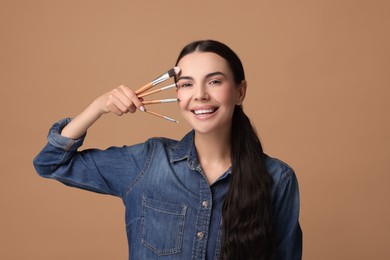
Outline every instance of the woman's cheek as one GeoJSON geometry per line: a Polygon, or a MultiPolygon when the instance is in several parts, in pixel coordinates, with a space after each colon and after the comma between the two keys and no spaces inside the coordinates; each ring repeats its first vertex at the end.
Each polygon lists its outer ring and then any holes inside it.
{"type": "Polygon", "coordinates": [[[180,108],[181,109],[185,109],[188,103],[189,98],[184,95],[182,95],[184,94],[180,91],[177,92],[177,97],[179,101],[178,104],[180,108]]]}

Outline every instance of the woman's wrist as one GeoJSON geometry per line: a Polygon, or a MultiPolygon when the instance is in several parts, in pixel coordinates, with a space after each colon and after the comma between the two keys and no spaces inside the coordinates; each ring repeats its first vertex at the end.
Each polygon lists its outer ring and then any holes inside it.
{"type": "Polygon", "coordinates": [[[70,138],[74,139],[78,139],[80,137],[85,134],[89,127],[95,123],[104,113],[99,107],[95,101],[94,101],[83,111],[72,120],[68,125],[64,127],[60,135],[70,138]]]}

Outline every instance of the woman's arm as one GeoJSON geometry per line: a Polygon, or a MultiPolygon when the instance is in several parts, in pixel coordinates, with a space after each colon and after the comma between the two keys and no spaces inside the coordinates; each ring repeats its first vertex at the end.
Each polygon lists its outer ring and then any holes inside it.
{"type": "Polygon", "coordinates": [[[97,98],[83,111],[78,115],[62,130],[61,135],[65,137],[73,139],[77,139],[84,135],[88,128],[96,122],[102,115],[110,112],[120,116],[129,112],[134,113],[138,109],[141,111],[145,111],[141,101],[132,90],[125,86],[121,85],[97,98]]]}
{"type": "Polygon", "coordinates": [[[40,152],[34,159],[33,163],[38,174],[42,177],[57,180],[69,186],[106,194],[122,197],[128,186],[144,169],[146,161],[150,160],[151,143],[146,142],[130,146],[114,147],[110,147],[104,150],[92,149],[79,150],[83,143],[85,135],[77,139],[72,139],[65,137],[60,134],[62,129],[71,122],[71,119],[66,118],[57,122],[50,128],[48,136],[48,142],[40,152]]]}
{"type": "Polygon", "coordinates": [[[34,159],[34,165],[39,175],[46,178],[55,179],[67,185],[92,191],[118,196],[122,196],[127,186],[139,173],[143,167],[144,161],[148,154],[148,145],[141,144],[137,145],[120,147],[112,147],[105,150],[91,149],[77,151],[83,143],[87,129],[104,114],[111,112],[118,115],[122,115],[129,112],[134,113],[137,108],[142,110],[142,104],[133,91],[123,85],[95,99],[88,107],[72,120],[68,118],[62,120],[54,124],[49,131],[48,138],[48,142],[42,150],[34,159]]]}

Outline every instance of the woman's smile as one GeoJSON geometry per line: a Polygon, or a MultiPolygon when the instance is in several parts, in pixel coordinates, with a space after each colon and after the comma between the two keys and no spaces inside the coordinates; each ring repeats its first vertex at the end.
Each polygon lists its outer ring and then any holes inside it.
{"type": "Polygon", "coordinates": [[[201,119],[207,119],[213,116],[216,111],[217,111],[219,107],[213,106],[195,106],[197,107],[193,107],[190,111],[194,114],[196,118],[201,119]]]}

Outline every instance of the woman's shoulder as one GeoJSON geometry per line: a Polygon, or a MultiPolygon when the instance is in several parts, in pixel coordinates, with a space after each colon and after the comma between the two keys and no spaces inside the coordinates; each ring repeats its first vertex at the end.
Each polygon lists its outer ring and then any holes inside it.
{"type": "Polygon", "coordinates": [[[145,143],[151,145],[155,146],[159,146],[164,147],[168,149],[173,148],[176,146],[179,141],[178,140],[166,137],[152,137],[148,139],[147,139],[145,143]]]}
{"type": "Polygon", "coordinates": [[[116,148],[129,150],[140,149],[146,149],[146,150],[163,148],[164,149],[169,149],[176,146],[178,142],[177,140],[164,137],[151,137],[142,142],[128,145],[124,145],[121,147],[113,147],[116,148]]]}
{"type": "Polygon", "coordinates": [[[112,149],[116,151],[118,150],[126,153],[132,155],[136,154],[140,156],[146,157],[154,155],[161,155],[165,154],[169,157],[174,156],[176,152],[188,151],[191,146],[192,142],[191,136],[190,132],[189,134],[185,135],[183,139],[177,140],[172,138],[164,137],[151,137],[142,142],[137,143],[129,145],[124,145],[120,147],[114,146],[108,148],[108,151],[112,149]]]}
{"type": "Polygon", "coordinates": [[[192,147],[193,143],[193,131],[191,131],[185,135],[181,140],[177,140],[172,138],[164,137],[153,137],[148,139],[145,143],[146,145],[157,148],[162,148],[168,151],[174,152],[175,151],[187,151],[192,147]]]}
{"type": "Polygon", "coordinates": [[[131,150],[137,147],[141,147],[141,149],[145,149],[151,151],[159,151],[163,150],[168,152],[172,152],[177,146],[180,141],[178,140],[166,137],[151,137],[147,139],[142,143],[136,144],[135,145],[125,146],[126,148],[131,150]]]}
{"type": "Polygon", "coordinates": [[[285,183],[289,181],[295,181],[296,179],[295,171],[294,170],[290,165],[283,161],[277,158],[272,157],[268,155],[265,155],[265,165],[268,173],[269,173],[273,180],[274,184],[281,186],[285,183]]]}

